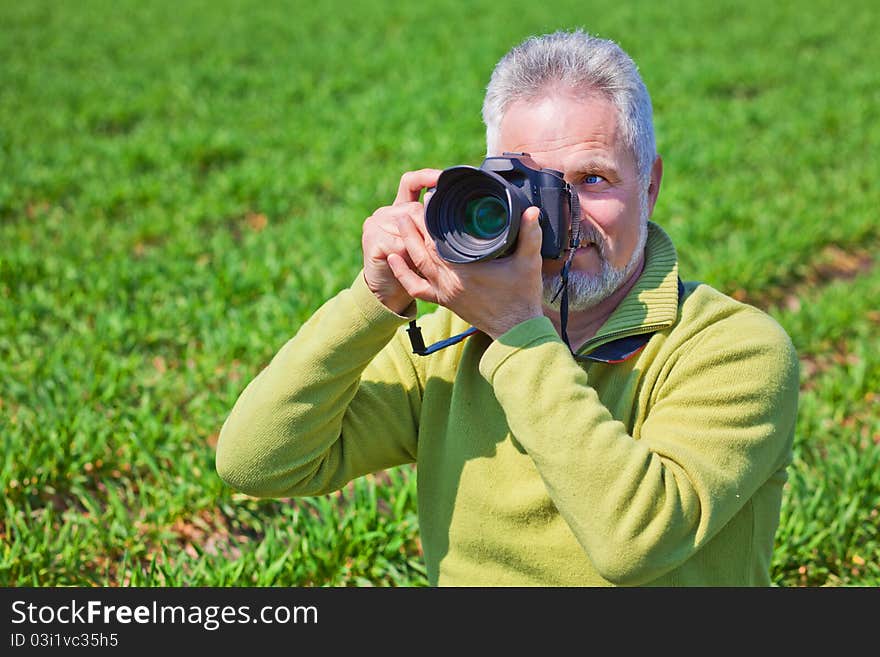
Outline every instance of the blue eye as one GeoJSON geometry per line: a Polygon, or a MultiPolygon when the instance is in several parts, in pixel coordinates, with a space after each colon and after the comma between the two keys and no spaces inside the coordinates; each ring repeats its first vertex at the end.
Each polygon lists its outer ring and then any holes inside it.
{"type": "Polygon", "coordinates": [[[594,174],[587,174],[584,179],[583,182],[588,185],[594,185],[599,183],[605,180],[601,176],[594,174]]]}

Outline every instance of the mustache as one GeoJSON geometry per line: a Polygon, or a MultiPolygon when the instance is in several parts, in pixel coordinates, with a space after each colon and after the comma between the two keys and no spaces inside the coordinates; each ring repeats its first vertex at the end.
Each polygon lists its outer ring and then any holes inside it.
{"type": "Polygon", "coordinates": [[[596,248],[600,256],[605,257],[605,241],[602,235],[595,227],[588,223],[581,221],[579,227],[579,241],[581,248],[593,244],[596,248]]]}

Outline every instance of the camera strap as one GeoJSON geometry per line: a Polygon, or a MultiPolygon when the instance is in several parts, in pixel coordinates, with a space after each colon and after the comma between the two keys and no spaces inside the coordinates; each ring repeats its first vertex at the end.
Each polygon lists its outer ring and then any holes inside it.
{"type": "Polygon", "coordinates": [[[417,355],[426,356],[431,354],[444,348],[460,342],[478,331],[475,327],[471,327],[465,331],[455,336],[436,342],[429,346],[426,346],[421,332],[421,328],[416,324],[416,320],[411,320],[407,329],[413,353],[417,355]]]}
{"type": "Polygon", "coordinates": [[[561,272],[561,280],[559,288],[552,298],[554,302],[561,292],[560,309],[560,323],[561,337],[573,355],[574,353],[567,334],[568,308],[568,282],[570,269],[573,258],[580,243],[580,236],[581,220],[579,203],[577,193],[574,189],[569,188],[570,210],[571,227],[570,232],[569,252],[561,272]]]}

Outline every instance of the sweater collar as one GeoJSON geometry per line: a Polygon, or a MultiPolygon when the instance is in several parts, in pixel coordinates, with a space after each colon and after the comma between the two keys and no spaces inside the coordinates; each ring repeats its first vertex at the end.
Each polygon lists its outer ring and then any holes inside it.
{"type": "Polygon", "coordinates": [[[649,221],[644,270],[637,282],[595,335],[578,350],[577,358],[611,363],[620,362],[634,355],[646,344],[652,333],[673,325],[678,317],[679,298],[682,292],[678,274],[677,252],[671,239],[659,225],[649,221]]]}

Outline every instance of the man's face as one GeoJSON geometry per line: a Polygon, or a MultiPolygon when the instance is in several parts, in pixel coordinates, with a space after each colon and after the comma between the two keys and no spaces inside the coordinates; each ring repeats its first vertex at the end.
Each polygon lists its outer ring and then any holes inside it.
{"type": "MultiPolygon", "coordinates": [[[[640,182],[634,156],[625,145],[618,130],[616,110],[610,102],[595,95],[582,100],[562,93],[554,93],[536,101],[515,103],[508,108],[501,122],[497,156],[504,152],[527,152],[540,167],[560,170],[577,191],[582,214],[581,245],[572,262],[571,279],[576,292],[569,301],[572,311],[591,307],[609,295],[626,280],[640,264],[645,236],[643,225],[652,212],[658,189],[661,170],[659,157],[652,170],[650,188],[640,182]]],[[[565,258],[544,261],[545,294],[559,274],[565,258]]]]}

